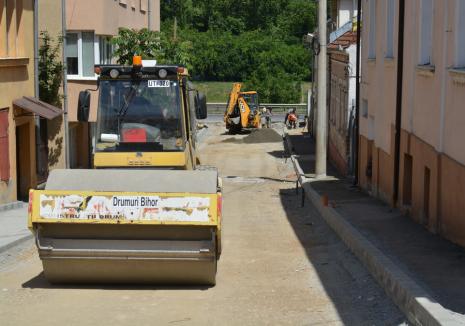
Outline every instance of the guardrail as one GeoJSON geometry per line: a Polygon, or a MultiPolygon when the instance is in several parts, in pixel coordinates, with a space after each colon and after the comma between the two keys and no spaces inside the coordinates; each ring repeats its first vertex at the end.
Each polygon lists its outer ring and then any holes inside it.
{"type": "MultiPolygon", "coordinates": [[[[276,114],[282,113],[285,114],[289,109],[296,108],[298,114],[302,116],[306,114],[307,110],[307,103],[282,104],[272,103],[261,103],[260,108],[266,107],[271,108],[273,113],[276,114]]],[[[207,103],[207,107],[208,113],[213,114],[224,114],[226,107],[227,103],[207,103]]]]}

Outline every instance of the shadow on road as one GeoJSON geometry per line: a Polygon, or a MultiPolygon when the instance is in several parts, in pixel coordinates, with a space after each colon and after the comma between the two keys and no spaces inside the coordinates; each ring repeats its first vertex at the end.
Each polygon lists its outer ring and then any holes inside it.
{"type": "Polygon", "coordinates": [[[252,131],[249,129],[243,129],[235,133],[231,133],[227,130],[219,135],[223,136],[227,136],[242,135],[247,135],[251,133],[252,131]]]}
{"type": "Polygon", "coordinates": [[[266,153],[276,158],[281,159],[285,159],[290,157],[290,156],[287,151],[283,150],[274,150],[276,151],[271,151],[266,153]]]}
{"type": "Polygon", "coordinates": [[[318,274],[320,282],[338,313],[344,325],[372,325],[376,324],[391,325],[396,325],[405,321],[404,316],[390,300],[356,258],[319,216],[316,210],[312,207],[310,202],[306,201],[305,206],[301,207],[301,196],[296,194],[295,189],[280,189],[280,198],[288,219],[297,237],[305,251],[309,261],[318,274]]]}
{"type": "Polygon", "coordinates": [[[47,281],[45,277],[43,271],[41,273],[29,280],[22,284],[22,288],[37,289],[85,289],[108,290],[208,290],[214,286],[184,285],[158,285],[160,286],[152,285],[145,285],[109,284],[53,284],[47,281]]]}
{"type": "MultiPolygon", "coordinates": [[[[335,168],[328,164],[327,172],[332,178],[325,180],[312,182],[312,188],[321,195],[326,195],[331,205],[366,238],[389,258],[405,273],[432,295],[435,300],[445,308],[461,314],[465,314],[465,296],[463,292],[465,285],[465,249],[458,246],[437,235],[431,233],[411,218],[404,215],[396,209],[352,186],[349,181],[339,176],[335,168]]],[[[305,174],[314,173],[314,141],[302,135],[290,135],[295,152],[299,155],[298,161],[305,174]]]]}

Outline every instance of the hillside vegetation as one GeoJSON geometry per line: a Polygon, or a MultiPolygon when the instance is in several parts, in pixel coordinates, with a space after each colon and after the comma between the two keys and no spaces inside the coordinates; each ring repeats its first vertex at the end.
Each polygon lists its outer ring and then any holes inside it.
{"type": "MultiPolygon", "coordinates": [[[[194,82],[196,89],[206,94],[208,102],[213,103],[226,103],[228,99],[232,86],[233,82],[225,82],[209,81],[205,82],[199,81],[194,82]]],[[[311,86],[311,82],[301,82],[301,91],[300,98],[294,103],[307,103],[307,94],[308,90],[311,86]]],[[[260,98],[260,103],[267,103],[261,97],[260,98]]],[[[244,90],[253,90],[255,89],[249,88],[244,88],[244,90]]]]}
{"type": "MultiPolygon", "coordinates": [[[[314,1],[298,0],[162,0],[161,5],[162,26],[161,31],[164,57],[159,61],[169,63],[181,63],[188,67],[195,81],[225,82],[242,81],[245,88],[258,90],[262,102],[288,103],[302,101],[302,81],[309,81],[311,77],[311,57],[309,51],[302,45],[302,36],[315,28],[316,19],[316,5],[314,1]]],[[[209,101],[223,98],[224,93],[228,94],[230,85],[218,91],[223,94],[210,96],[209,101]]]]}

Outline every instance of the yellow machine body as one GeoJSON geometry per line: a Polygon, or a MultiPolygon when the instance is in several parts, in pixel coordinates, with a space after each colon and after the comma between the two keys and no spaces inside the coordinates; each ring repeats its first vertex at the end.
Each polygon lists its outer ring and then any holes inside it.
{"type": "MultiPolygon", "coordinates": [[[[206,118],[206,103],[187,80],[187,70],[174,66],[160,66],[148,68],[112,65],[100,67],[99,109],[93,170],[52,170],[44,190],[30,190],[28,226],[34,234],[45,277],[52,283],[138,283],[161,284],[215,284],[217,262],[221,252],[221,210],[222,204],[221,181],[216,170],[200,170],[196,147],[196,118],[206,118]],[[154,94],[166,94],[166,107],[155,110],[150,104],[154,94]],[[114,120],[109,120],[108,115],[118,113],[114,120]],[[119,91],[125,101],[114,96],[119,91]],[[131,108],[128,103],[140,103],[131,108]],[[175,117],[164,117],[170,113],[175,117]],[[109,101],[105,97],[113,96],[109,101]]],[[[156,106],[159,101],[156,97],[152,103],[156,106]]]]}
{"type": "Polygon", "coordinates": [[[257,91],[249,91],[241,92],[242,84],[240,83],[234,83],[230,93],[228,102],[224,116],[224,121],[227,129],[232,133],[238,132],[243,128],[261,128],[261,114],[259,109],[258,96],[257,91]]]}

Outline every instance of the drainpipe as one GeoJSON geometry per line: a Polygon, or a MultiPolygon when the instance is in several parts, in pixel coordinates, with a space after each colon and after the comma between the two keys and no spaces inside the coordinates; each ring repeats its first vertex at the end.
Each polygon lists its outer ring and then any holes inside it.
{"type": "Polygon", "coordinates": [[[399,194],[399,185],[400,163],[400,152],[402,112],[403,71],[403,63],[404,41],[404,31],[405,9],[405,1],[399,1],[399,16],[398,39],[398,48],[397,59],[398,63],[397,72],[397,80],[396,103],[395,135],[394,170],[394,177],[393,206],[397,205],[398,198],[399,194]]]}
{"type": "Polygon", "coordinates": [[[357,0],[357,36],[356,59],[356,94],[355,117],[355,145],[353,150],[353,154],[355,158],[354,163],[354,180],[353,185],[359,185],[359,139],[360,135],[359,128],[360,102],[360,74],[361,66],[360,68],[361,60],[360,58],[361,54],[361,0],[357,0]]]}
{"type": "Polygon", "coordinates": [[[148,0],[148,6],[147,10],[148,18],[148,30],[151,31],[152,29],[152,25],[151,27],[152,23],[151,17],[152,11],[152,0],[148,0]]]}
{"type": "MultiPolygon", "coordinates": [[[[38,9],[38,0],[34,0],[33,7],[33,36],[34,58],[34,97],[39,99],[39,44],[38,9]]],[[[35,162],[36,170],[36,176],[40,170],[41,172],[43,162],[41,162],[39,155],[39,151],[41,146],[40,116],[36,115],[34,116],[35,128],[35,148],[36,158],[35,162]]]]}
{"type": "Polygon", "coordinates": [[[317,178],[322,178],[326,177],[327,159],[327,136],[328,138],[327,127],[328,124],[327,115],[327,64],[327,0],[320,0],[318,4],[318,31],[320,46],[320,51],[318,55],[318,73],[317,80],[318,84],[317,113],[316,148],[315,173],[317,178]]]}
{"type": "Polygon", "coordinates": [[[65,167],[68,168],[71,166],[69,161],[70,157],[69,148],[69,137],[68,114],[68,97],[67,80],[66,57],[66,0],[61,0],[62,10],[62,34],[63,38],[62,47],[62,60],[64,65],[63,74],[63,115],[64,133],[65,155],[65,167]]]}
{"type": "Polygon", "coordinates": [[[33,16],[34,26],[34,41],[33,39],[34,45],[34,95],[37,99],[39,96],[39,86],[38,77],[39,71],[38,73],[39,57],[39,53],[38,55],[39,50],[38,41],[39,37],[38,24],[38,1],[40,0],[34,0],[34,12],[33,16]]]}

